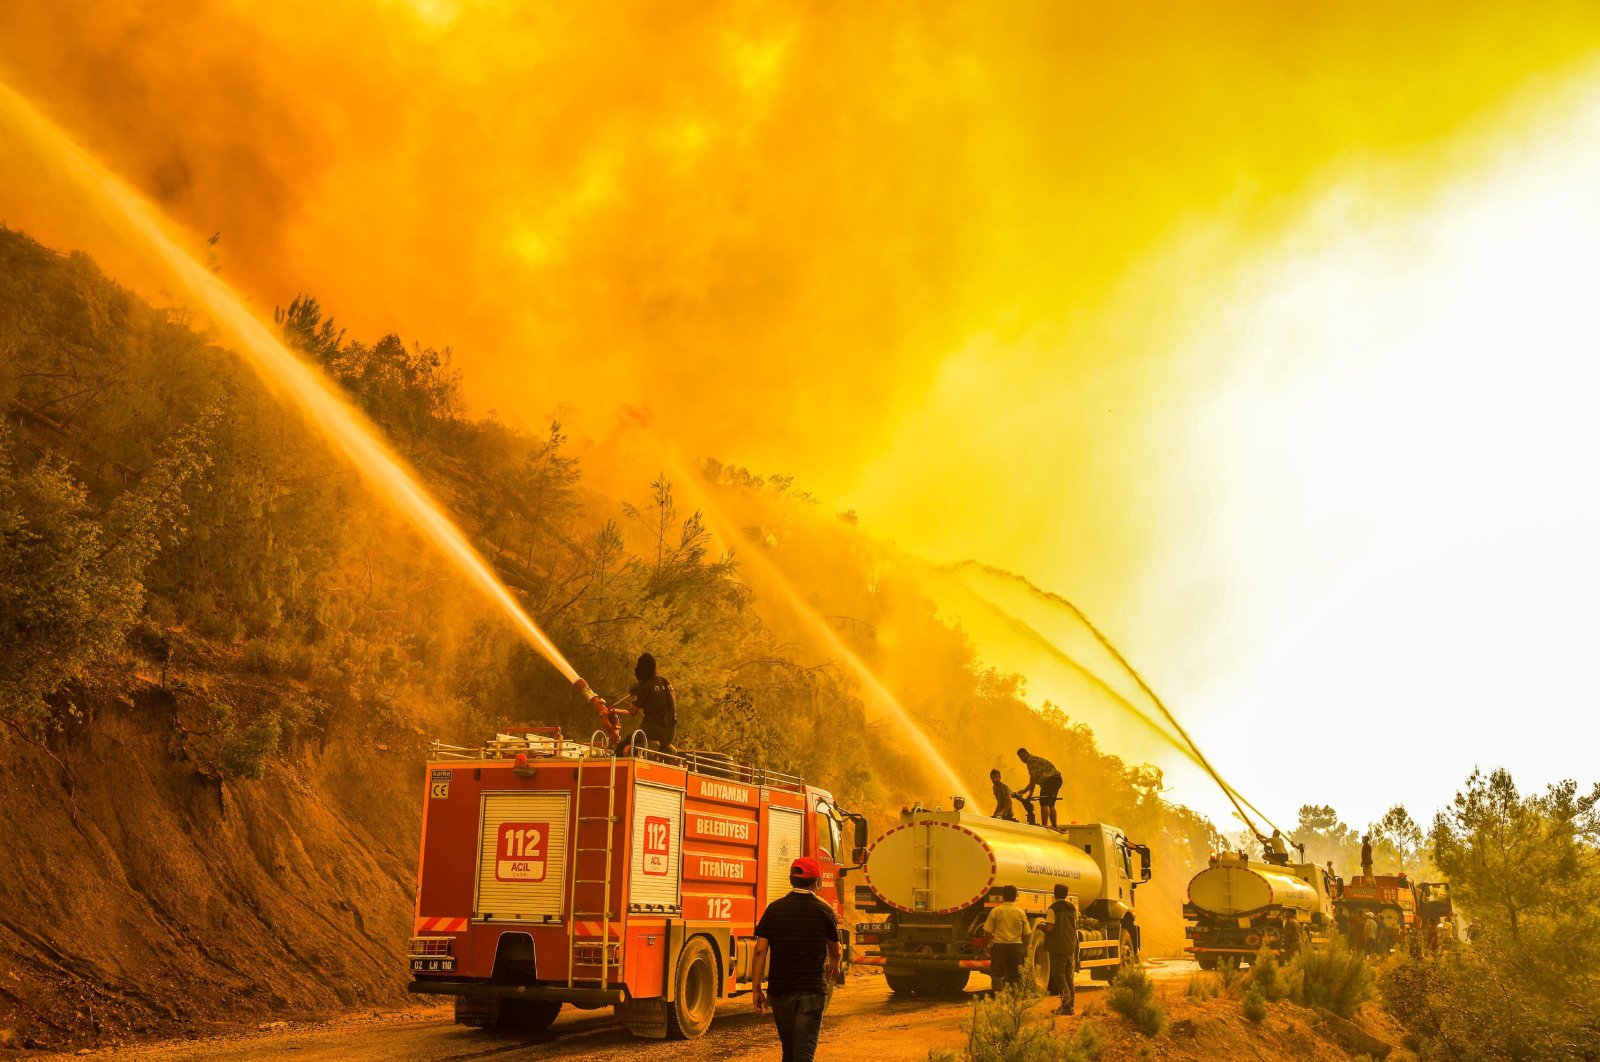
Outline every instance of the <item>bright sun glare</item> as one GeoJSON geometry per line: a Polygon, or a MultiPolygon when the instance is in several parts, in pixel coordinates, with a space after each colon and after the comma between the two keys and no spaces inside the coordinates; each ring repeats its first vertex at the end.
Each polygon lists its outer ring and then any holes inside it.
{"type": "MultiPolygon", "coordinates": [[[[1600,505],[1593,487],[1593,456],[1599,452],[1594,281],[1600,270],[1600,94],[1543,101],[1538,114],[1459,138],[1425,161],[1473,176],[1440,184],[1418,203],[1418,162],[1335,176],[1301,220],[1232,277],[1205,315],[1161,328],[1178,351],[1160,419],[1168,454],[1184,454],[1164,475],[1160,565],[1114,623],[1221,770],[1281,821],[1293,823],[1298,804],[1331,802],[1352,821],[1368,821],[1399,800],[1426,818],[1474,764],[1507,766],[1533,784],[1589,773],[1600,730],[1586,667],[1600,633],[1592,602],[1600,593],[1600,505]],[[1307,788],[1308,763],[1345,765],[1307,788]],[[1505,127],[1537,130],[1513,139],[1505,127]]],[[[1179,770],[1176,796],[1226,819],[1226,807],[1199,775],[1179,770]]],[[[1029,658],[1033,694],[1063,700],[1060,677],[1029,658]]]]}

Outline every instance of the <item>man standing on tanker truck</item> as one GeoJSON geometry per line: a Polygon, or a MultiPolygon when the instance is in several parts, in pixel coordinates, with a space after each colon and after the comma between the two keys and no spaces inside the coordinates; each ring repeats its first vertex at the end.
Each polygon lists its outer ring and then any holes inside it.
{"type": "Polygon", "coordinates": [[[843,957],[836,916],[832,907],[817,894],[822,870],[815,859],[802,856],[793,861],[790,871],[791,892],[769,904],[755,928],[756,943],[752,961],[753,1004],[759,1013],[771,1009],[781,1042],[783,1062],[814,1062],[822,1019],[843,957]],[[771,956],[767,987],[761,984],[771,956]]]}
{"type": "Polygon", "coordinates": [[[670,751],[673,746],[677,721],[675,698],[671,682],[658,673],[655,658],[647,651],[639,656],[634,669],[636,681],[623,703],[630,701],[636,706],[630,711],[615,705],[612,710],[616,715],[641,715],[638,725],[624,732],[625,744],[619,751],[628,752],[632,729],[641,731],[650,746],[662,751],[670,751]]]}
{"type": "Polygon", "coordinates": [[[1049,761],[1041,756],[1030,755],[1026,748],[1018,748],[1017,755],[1027,767],[1029,775],[1028,785],[1016,795],[1020,797],[1031,795],[1036,785],[1039,790],[1040,818],[1041,825],[1052,828],[1057,828],[1056,801],[1063,782],[1061,772],[1049,761]]]}

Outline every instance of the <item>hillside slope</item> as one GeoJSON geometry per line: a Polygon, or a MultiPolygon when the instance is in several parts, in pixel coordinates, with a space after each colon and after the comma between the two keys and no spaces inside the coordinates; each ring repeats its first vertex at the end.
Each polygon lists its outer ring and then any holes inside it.
{"type": "Polygon", "coordinates": [[[262,783],[220,780],[187,752],[181,711],[170,693],[152,685],[134,685],[124,694],[91,694],[84,704],[92,723],[55,745],[55,755],[21,743],[0,744],[0,799],[10,820],[6,870],[0,885],[0,1042],[62,1046],[287,1016],[307,1017],[367,1006],[389,1007],[405,1002],[404,943],[410,932],[421,749],[399,740],[386,749],[335,740],[298,747],[270,765],[262,783]]]}

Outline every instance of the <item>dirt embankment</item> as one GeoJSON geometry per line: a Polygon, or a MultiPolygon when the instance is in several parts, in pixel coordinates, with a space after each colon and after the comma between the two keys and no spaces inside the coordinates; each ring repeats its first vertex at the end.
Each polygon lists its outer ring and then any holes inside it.
{"type": "MultiPolygon", "coordinates": [[[[703,1039],[679,1042],[633,1039],[607,1010],[584,1012],[568,1008],[549,1031],[533,1036],[465,1029],[454,1024],[449,1007],[420,1008],[387,1014],[351,1016],[320,1023],[277,1023],[267,1028],[195,1042],[151,1043],[126,1053],[136,1059],[241,1062],[282,1057],[305,1062],[332,1062],[357,1057],[378,1062],[460,1062],[465,1059],[563,1059],[605,1062],[646,1059],[652,1062],[771,1062],[780,1053],[770,1017],[755,1012],[747,995],[721,1002],[711,1029],[703,1039]]],[[[1198,971],[1188,960],[1152,960],[1145,965],[1170,1020],[1167,1030],[1153,1037],[1142,1034],[1109,1008],[1107,986],[1080,976],[1076,1016],[1054,1016],[1054,998],[1034,1004],[1028,1019],[1060,1037],[1076,1037],[1088,1024],[1099,1031],[1101,1062],[1161,1059],[1170,1062],[1211,1062],[1221,1059],[1348,1061],[1359,1057],[1415,1062],[1393,1024],[1375,1003],[1367,1003],[1352,1023],[1284,1001],[1270,1003],[1260,1023],[1245,1018],[1238,988],[1204,999],[1189,995],[1188,984],[1198,971]]],[[[924,999],[891,995],[882,977],[862,970],[835,993],[824,1022],[818,1057],[826,1059],[872,1058],[878,1062],[926,1062],[930,1049],[963,1054],[975,1003],[990,986],[980,974],[963,997],[924,999]]]]}
{"type": "Polygon", "coordinates": [[[270,763],[265,779],[224,781],[189,751],[172,696],[154,684],[138,683],[123,694],[88,697],[84,707],[90,719],[50,746],[55,756],[8,736],[0,745],[0,841],[6,864],[0,876],[0,1047],[79,1047],[280,1017],[323,1015],[356,1007],[405,1005],[403,950],[410,931],[422,755],[416,739],[391,739],[388,749],[331,735],[270,763]]]}

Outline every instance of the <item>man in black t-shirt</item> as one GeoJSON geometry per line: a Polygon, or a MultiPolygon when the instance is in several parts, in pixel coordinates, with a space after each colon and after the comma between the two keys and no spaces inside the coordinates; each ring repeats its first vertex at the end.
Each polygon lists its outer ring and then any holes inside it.
{"type": "Polygon", "coordinates": [[[1076,972],[1078,943],[1076,910],[1068,900],[1068,886],[1058,883],[1053,888],[1053,901],[1048,910],[1044,924],[1046,948],[1049,960],[1049,992],[1060,995],[1058,1013],[1070,1015],[1074,1013],[1075,999],[1074,977],[1076,972]]]}
{"type": "MultiPolygon", "coordinates": [[[[633,730],[642,731],[651,748],[661,751],[671,751],[675,737],[677,718],[673,687],[666,677],[658,674],[655,658],[648,652],[639,656],[634,669],[637,682],[630,690],[627,699],[636,706],[631,710],[616,707],[612,710],[618,715],[637,715],[641,717],[637,725],[624,726],[624,737],[630,741],[633,730]]],[[[626,743],[621,750],[625,755],[630,749],[626,743]]]]}
{"type": "Polygon", "coordinates": [[[767,905],[755,929],[756,945],[752,963],[753,997],[758,1012],[771,1008],[780,1038],[783,1062],[814,1062],[823,1014],[842,958],[837,919],[832,907],[817,894],[821,868],[813,858],[799,857],[790,867],[791,892],[767,905]],[[762,979],[771,959],[767,988],[762,988],[762,979]]]}

